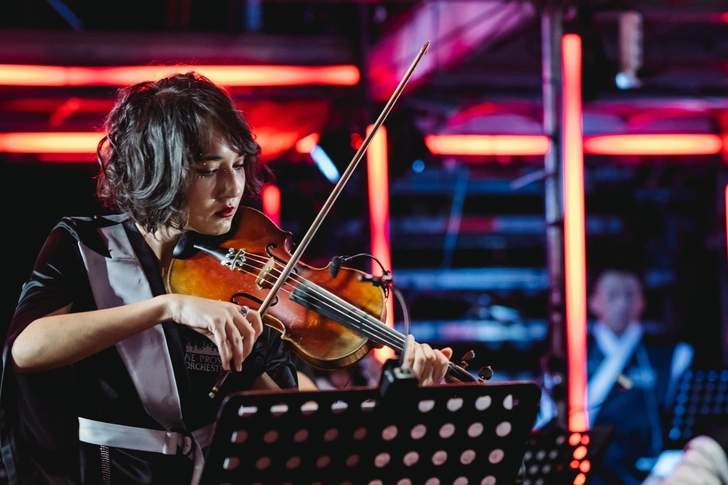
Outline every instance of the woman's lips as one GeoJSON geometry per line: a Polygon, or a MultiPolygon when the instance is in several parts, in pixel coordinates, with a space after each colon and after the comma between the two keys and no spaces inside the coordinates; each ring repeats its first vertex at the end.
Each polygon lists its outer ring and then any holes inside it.
{"type": "Polygon", "coordinates": [[[235,208],[233,207],[228,207],[215,213],[215,215],[222,218],[226,218],[231,217],[233,216],[235,212],[235,208]]]}

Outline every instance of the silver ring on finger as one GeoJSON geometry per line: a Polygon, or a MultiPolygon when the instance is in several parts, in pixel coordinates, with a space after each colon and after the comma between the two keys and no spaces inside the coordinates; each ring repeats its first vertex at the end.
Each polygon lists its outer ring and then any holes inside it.
{"type": "Polygon", "coordinates": [[[249,312],[249,307],[244,305],[245,306],[241,306],[240,311],[240,312],[243,317],[247,317],[247,316],[249,312]]]}

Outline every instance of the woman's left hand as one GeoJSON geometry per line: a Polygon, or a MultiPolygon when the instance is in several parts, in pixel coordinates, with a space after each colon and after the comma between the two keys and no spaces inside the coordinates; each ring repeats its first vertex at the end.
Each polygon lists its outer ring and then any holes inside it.
{"type": "Polygon", "coordinates": [[[452,356],[452,349],[448,347],[441,350],[433,349],[427,344],[420,344],[415,342],[413,335],[408,335],[405,354],[402,367],[407,369],[411,369],[419,381],[420,385],[425,386],[439,385],[447,372],[449,360],[452,356]]]}

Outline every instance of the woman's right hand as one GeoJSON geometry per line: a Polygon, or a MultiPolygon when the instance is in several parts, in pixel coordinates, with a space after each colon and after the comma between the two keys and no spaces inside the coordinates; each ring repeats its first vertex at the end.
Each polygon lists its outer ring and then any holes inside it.
{"type": "Polygon", "coordinates": [[[231,371],[230,362],[233,361],[234,368],[239,372],[242,368],[242,363],[252,351],[255,342],[263,330],[262,320],[258,312],[254,310],[249,310],[245,318],[241,312],[242,307],[230,302],[225,302],[187,295],[166,295],[169,299],[168,307],[170,319],[179,324],[184,325],[210,338],[218,348],[224,370],[231,371]]]}

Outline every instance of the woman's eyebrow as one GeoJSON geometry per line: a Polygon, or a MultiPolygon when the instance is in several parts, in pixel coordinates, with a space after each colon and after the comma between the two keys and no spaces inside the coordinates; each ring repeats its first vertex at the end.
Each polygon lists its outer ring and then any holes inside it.
{"type": "Polygon", "coordinates": [[[214,154],[210,155],[208,155],[204,156],[198,160],[198,162],[217,161],[218,161],[222,160],[222,156],[214,154]]]}
{"type": "MultiPolygon", "coordinates": [[[[220,155],[214,154],[210,154],[212,155],[207,155],[200,158],[196,163],[201,163],[211,161],[222,161],[223,157],[220,155]]],[[[236,161],[240,159],[245,159],[246,155],[247,154],[240,154],[236,157],[236,161]]]]}

